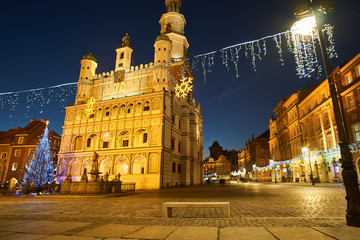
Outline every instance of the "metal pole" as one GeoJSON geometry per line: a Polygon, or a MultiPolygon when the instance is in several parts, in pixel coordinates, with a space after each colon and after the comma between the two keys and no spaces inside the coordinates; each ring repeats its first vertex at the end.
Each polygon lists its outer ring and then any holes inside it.
{"type": "Polygon", "coordinates": [[[312,183],[312,185],[315,185],[314,178],[313,177],[313,173],[311,163],[310,155],[310,151],[308,149],[308,158],[311,172],[310,175],[310,179],[312,183]]]}
{"type": "Polygon", "coordinates": [[[360,227],[360,197],[357,172],[355,171],[353,161],[352,155],[348,146],[347,137],[341,112],[336,91],[335,86],[332,80],[332,72],[330,62],[326,50],[326,48],[321,26],[318,25],[318,14],[316,9],[313,9],[313,13],[315,17],[319,40],[323,59],[327,76],[328,83],[333,106],[336,123],[339,136],[339,143],[341,155],[340,161],[343,169],[342,173],[346,192],[347,208],[346,220],[348,226],[353,226],[360,227]]]}

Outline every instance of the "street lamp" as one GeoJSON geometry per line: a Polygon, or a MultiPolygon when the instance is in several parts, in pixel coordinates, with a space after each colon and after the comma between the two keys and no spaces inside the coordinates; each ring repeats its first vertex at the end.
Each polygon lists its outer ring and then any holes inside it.
{"type": "MultiPolygon", "coordinates": [[[[360,227],[360,197],[357,174],[355,170],[351,153],[348,144],[347,137],[341,112],[336,91],[335,86],[332,80],[332,70],[326,48],[321,26],[317,24],[319,15],[323,15],[334,11],[333,4],[329,1],[320,1],[314,2],[310,0],[310,3],[296,8],[294,15],[297,17],[304,19],[304,18],[313,17],[318,37],[320,43],[321,51],[326,71],[330,94],[332,102],[339,138],[339,143],[341,155],[341,161],[343,170],[342,173],[346,192],[347,208],[346,221],[347,219],[347,225],[360,227]]],[[[311,26],[308,24],[304,26],[311,26]]]]}
{"type": "Polygon", "coordinates": [[[310,175],[310,179],[312,183],[312,185],[315,185],[315,181],[314,181],[312,168],[311,163],[309,148],[305,147],[303,148],[302,149],[302,153],[307,155],[308,157],[308,159],[310,167],[310,172],[311,170],[310,175]]]}

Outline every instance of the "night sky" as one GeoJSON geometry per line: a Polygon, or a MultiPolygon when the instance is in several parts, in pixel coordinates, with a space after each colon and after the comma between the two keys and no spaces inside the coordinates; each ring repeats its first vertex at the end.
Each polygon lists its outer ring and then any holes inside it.
{"type": "MultiPolygon", "coordinates": [[[[1,83],[0,92],[16,91],[77,81],[80,70],[80,61],[82,56],[91,52],[98,60],[97,73],[112,71],[115,65],[115,49],[122,44],[121,37],[127,33],[131,36],[131,45],[134,50],[133,59],[133,66],[153,62],[154,51],[153,44],[160,31],[159,19],[166,10],[164,0],[112,1],[95,1],[91,0],[61,1],[7,1],[2,4],[0,18],[1,39],[0,75],[1,83]]],[[[267,54],[261,61],[257,61],[257,71],[253,70],[251,60],[241,56],[239,62],[241,75],[237,79],[234,69],[226,70],[218,54],[211,73],[208,74],[206,84],[201,72],[194,69],[195,82],[193,96],[201,105],[201,109],[204,120],[204,156],[208,156],[208,147],[216,140],[226,149],[241,149],[253,133],[256,137],[267,130],[272,111],[282,98],[310,85],[324,80],[314,78],[300,79],[296,75],[294,57],[288,51],[284,40],[282,47],[285,65],[281,65],[274,41],[269,39],[267,43],[267,54]]],[[[293,12],[295,8],[305,2],[301,0],[266,0],[248,1],[230,0],[220,1],[198,0],[183,0],[181,10],[187,21],[185,34],[190,44],[188,56],[205,53],[231,45],[260,38],[288,30],[294,21],[293,12]]],[[[333,68],[357,55],[360,51],[360,31],[358,14],[360,10],[360,0],[333,0],[336,12],[326,15],[323,21],[334,25],[336,49],[339,58],[330,60],[333,68]]],[[[9,106],[0,111],[0,132],[16,126],[24,127],[33,118],[47,118],[50,122],[50,128],[61,134],[65,115],[58,103],[52,103],[44,107],[44,112],[40,115],[39,108],[31,110],[27,119],[24,114],[25,108],[23,99],[17,107],[11,119],[9,116],[9,106]]],[[[66,100],[66,105],[73,105],[75,96],[66,100]]]]}

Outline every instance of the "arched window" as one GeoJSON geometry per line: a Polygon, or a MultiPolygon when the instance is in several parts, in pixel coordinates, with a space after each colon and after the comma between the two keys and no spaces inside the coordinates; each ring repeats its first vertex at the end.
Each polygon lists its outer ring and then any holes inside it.
{"type": "Polygon", "coordinates": [[[118,144],[119,144],[120,147],[129,147],[130,145],[130,132],[126,131],[124,131],[120,133],[118,138],[119,140],[118,144]]]}
{"type": "Polygon", "coordinates": [[[123,103],[120,107],[120,114],[125,114],[125,111],[126,107],[123,103]]]}
{"type": "Polygon", "coordinates": [[[139,146],[144,145],[148,143],[148,134],[145,129],[141,129],[139,130],[135,133],[134,140],[134,144],[135,146],[139,146]]]}
{"type": "Polygon", "coordinates": [[[85,171],[87,172],[85,173],[89,176],[87,177],[90,177],[90,172],[92,168],[92,162],[89,158],[88,161],[87,159],[85,163],[84,163],[82,175],[84,172],[85,171]]]}
{"type": "Polygon", "coordinates": [[[110,176],[111,167],[110,169],[110,160],[108,159],[103,159],[100,163],[99,167],[99,171],[101,174],[102,175],[106,175],[107,172],[110,176]]]}
{"type": "Polygon", "coordinates": [[[97,135],[95,134],[90,135],[87,139],[86,144],[86,148],[95,149],[97,144],[96,145],[97,139],[97,135]]]}
{"type": "Polygon", "coordinates": [[[82,136],[77,136],[74,140],[74,145],[73,150],[77,151],[78,150],[82,150],[83,139],[82,136]]]}
{"type": "Polygon", "coordinates": [[[69,171],[72,176],[76,176],[80,175],[80,162],[77,160],[75,160],[71,162],[69,168],[70,168],[69,171]]]}
{"type": "Polygon", "coordinates": [[[149,111],[150,109],[150,105],[149,101],[147,101],[144,103],[144,107],[143,110],[145,111],[149,111]]]}
{"type": "Polygon", "coordinates": [[[110,148],[111,146],[112,141],[113,137],[113,133],[108,133],[104,134],[104,135],[102,139],[102,148],[110,148]]]}
{"type": "Polygon", "coordinates": [[[132,113],[133,109],[133,104],[132,103],[128,105],[127,109],[127,113],[132,113]]]}
{"type": "Polygon", "coordinates": [[[141,112],[142,110],[142,106],[141,102],[138,102],[136,105],[136,112],[141,112]]]}
{"type": "Polygon", "coordinates": [[[122,175],[128,174],[128,163],[127,159],[123,158],[121,158],[117,160],[115,164],[114,174],[117,175],[120,173],[122,175]]]}
{"type": "Polygon", "coordinates": [[[159,99],[155,99],[154,101],[153,99],[152,106],[152,110],[156,110],[160,109],[160,100],[159,99]]]}
{"type": "Polygon", "coordinates": [[[139,157],[135,158],[135,159],[133,163],[133,174],[144,174],[145,172],[145,158],[143,157],[139,157]]]}
{"type": "Polygon", "coordinates": [[[105,117],[110,116],[110,107],[107,107],[106,106],[104,115],[105,117]]]}

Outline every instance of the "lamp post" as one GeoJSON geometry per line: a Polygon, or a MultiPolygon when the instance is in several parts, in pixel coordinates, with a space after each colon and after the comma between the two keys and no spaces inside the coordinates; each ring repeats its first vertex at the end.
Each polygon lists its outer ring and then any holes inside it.
{"type": "Polygon", "coordinates": [[[305,153],[307,154],[310,167],[310,172],[311,170],[310,175],[310,179],[312,183],[312,185],[315,185],[315,181],[314,181],[312,168],[311,163],[309,148],[305,147],[303,148],[302,149],[302,153],[305,154],[305,153]]]}
{"type": "MultiPolygon", "coordinates": [[[[355,170],[351,153],[348,144],[347,137],[341,112],[339,105],[336,89],[332,79],[332,71],[323,35],[321,26],[317,24],[319,15],[328,13],[334,11],[332,3],[328,1],[313,2],[313,0],[309,3],[296,8],[294,15],[304,19],[310,17],[314,18],[314,23],[317,30],[318,38],[320,43],[321,51],[325,67],[329,88],[339,137],[339,143],[341,155],[341,161],[343,170],[342,172],[346,194],[347,205],[346,216],[347,225],[352,226],[360,227],[360,198],[359,187],[357,182],[358,178],[355,170]]],[[[311,24],[306,24],[308,28],[311,24]]]]}

